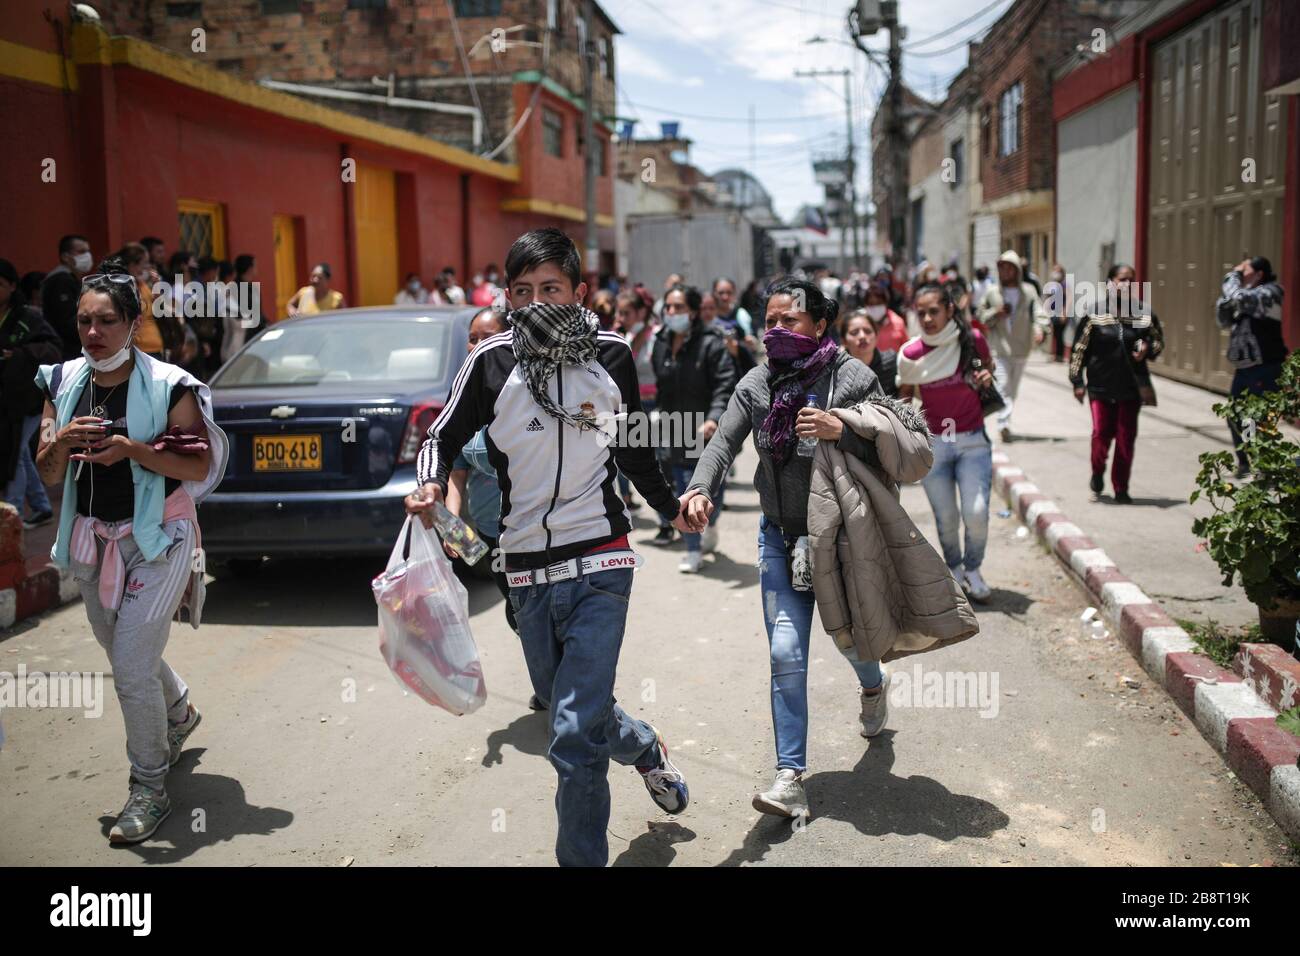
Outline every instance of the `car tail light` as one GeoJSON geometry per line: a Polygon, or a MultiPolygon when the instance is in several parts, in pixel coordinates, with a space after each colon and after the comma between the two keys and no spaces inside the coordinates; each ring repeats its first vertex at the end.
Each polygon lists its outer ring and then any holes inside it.
{"type": "Polygon", "coordinates": [[[443,407],[442,403],[418,403],[412,406],[396,460],[398,465],[414,463],[431,426],[443,407]]]}

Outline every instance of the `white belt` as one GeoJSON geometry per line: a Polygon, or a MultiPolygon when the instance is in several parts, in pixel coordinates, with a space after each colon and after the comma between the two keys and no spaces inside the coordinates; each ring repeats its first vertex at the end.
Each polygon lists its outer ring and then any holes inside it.
{"type": "Polygon", "coordinates": [[[633,570],[644,564],[644,558],[631,550],[621,550],[600,553],[553,564],[541,569],[506,572],[508,586],[513,588],[549,583],[577,578],[579,566],[584,575],[608,570],[623,569],[633,570]]]}

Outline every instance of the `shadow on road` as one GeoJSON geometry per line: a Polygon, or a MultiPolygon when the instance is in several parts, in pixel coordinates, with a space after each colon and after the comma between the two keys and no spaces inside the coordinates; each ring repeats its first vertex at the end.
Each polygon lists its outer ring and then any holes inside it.
{"type": "Polygon", "coordinates": [[[202,623],[239,625],[286,626],[366,626],[375,624],[376,608],[370,584],[374,576],[382,571],[385,563],[383,558],[357,559],[317,559],[301,562],[271,560],[264,562],[256,572],[246,577],[221,576],[208,584],[202,623]]]}
{"type": "MultiPolygon", "coordinates": [[[[243,785],[233,778],[212,774],[195,773],[194,769],[201,761],[205,747],[185,751],[180,761],[168,774],[168,791],[173,803],[172,815],[162,824],[153,839],[137,845],[125,845],[120,848],[133,853],[147,864],[169,864],[184,860],[199,849],[246,835],[267,835],[289,826],[294,821],[294,814],[281,808],[253,806],[246,802],[243,785]],[[172,846],[161,845],[154,840],[171,840],[172,846]],[[195,827],[201,818],[203,830],[195,833],[195,827]],[[202,818],[195,817],[195,810],[203,810],[202,818]]],[[[114,816],[99,817],[105,839],[115,820],[114,816]]]]}
{"type": "Polygon", "coordinates": [[[631,840],[628,847],[610,864],[615,867],[668,867],[676,857],[675,844],[689,842],[696,838],[695,832],[675,822],[667,821],[647,822],[647,832],[631,840]]]}
{"type": "Polygon", "coordinates": [[[1025,594],[998,587],[992,587],[990,597],[983,603],[971,602],[971,608],[976,612],[986,612],[1003,613],[1016,617],[1023,616],[1031,605],[1036,603],[1035,599],[1025,594]]]}
{"type": "Polygon", "coordinates": [[[502,763],[502,749],[507,744],[522,754],[546,757],[549,745],[548,711],[531,711],[517,718],[506,727],[491,732],[486,740],[487,750],[482,760],[482,766],[489,767],[502,763]]]}
{"type": "MultiPolygon", "coordinates": [[[[926,835],[947,842],[962,837],[985,839],[1009,825],[1009,817],[995,805],[980,798],[951,792],[942,783],[925,776],[898,777],[891,773],[895,758],[892,730],[874,738],[853,770],[823,772],[810,775],[805,780],[812,815],[805,828],[815,827],[819,818],[839,820],[849,823],[865,836],[926,835]]],[[[728,866],[761,862],[769,849],[803,834],[790,820],[764,815],[756,821],[741,846],[719,865],[728,866]]]]}
{"type": "MultiPolygon", "coordinates": [[[[1188,505],[1187,499],[1176,499],[1160,497],[1134,497],[1130,505],[1123,507],[1149,506],[1163,509],[1188,505]]],[[[1097,500],[1091,501],[1087,504],[1099,504],[1113,506],[1117,505],[1113,497],[1109,495],[1103,495],[1097,500]]]]}
{"type": "Polygon", "coordinates": [[[759,585],[759,570],[754,561],[737,562],[723,553],[716,552],[710,557],[706,557],[699,572],[701,577],[727,584],[733,590],[746,588],[759,585]]]}

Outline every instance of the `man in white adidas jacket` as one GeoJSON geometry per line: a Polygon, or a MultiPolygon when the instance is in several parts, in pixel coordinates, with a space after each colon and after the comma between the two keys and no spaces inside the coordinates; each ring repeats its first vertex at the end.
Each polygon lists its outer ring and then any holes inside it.
{"type": "Polygon", "coordinates": [[[526,662],[535,687],[551,687],[549,758],[558,773],[556,858],[561,865],[604,866],[608,861],[609,760],[636,767],[658,807],[679,814],[688,803],[688,790],[654,727],[625,713],[612,698],[634,567],[642,561],[627,545],[631,522],[615,483],[618,470],[627,475],[648,503],[682,531],[693,530],[661,473],[652,447],[615,447],[599,425],[622,413],[642,415],[633,356],[622,335],[598,331],[598,319],[580,305],[586,293],[576,245],[559,229],[541,229],[520,236],[505,260],[511,329],[480,342],[458,375],[443,411],[431,427],[417,461],[421,489],[406,499],[407,510],[428,522],[428,510],[444,496],[451,463],[464,444],[484,426],[489,460],[496,469],[502,494],[501,543],[526,662]]]}

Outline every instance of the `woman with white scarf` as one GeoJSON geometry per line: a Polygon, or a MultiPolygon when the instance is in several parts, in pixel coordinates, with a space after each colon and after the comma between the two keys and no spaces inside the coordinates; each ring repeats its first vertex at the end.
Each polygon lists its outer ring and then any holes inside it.
{"type": "Polygon", "coordinates": [[[938,536],[947,566],[972,599],[983,602],[992,595],[980,572],[987,540],[989,501],[992,477],[991,447],[985,427],[979,390],[992,384],[993,358],[980,331],[968,328],[947,287],[930,283],[917,289],[914,301],[923,334],[905,343],[898,357],[899,397],[918,398],[932,433],[936,436],[933,467],[921,482],[935,515],[938,536]],[[965,526],[964,551],[960,533],[963,522],[965,526]]]}
{"type": "Polygon", "coordinates": [[[183,744],[201,720],[183,681],[162,658],[173,618],[184,605],[192,627],[198,627],[203,599],[203,566],[195,507],[223,478],[228,446],[224,433],[214,424],[208,387],[178,367],[155,360],[132,345],[141,323],[141,305],[135,282],[122,263],[109,258],[81,284],[76,320],[83,357],[40,368],[35,381],[45,394],[44,431],[36,460],[44,483],[64,482],[60,519],[52,556],[56,565],[73,570],[94,636],[107,651],[126,728],[131,795],[108,835],[111,843],[137,843],[151,836],[172,809],[164,784],[169,768],[178,762],[183,744]]]}

